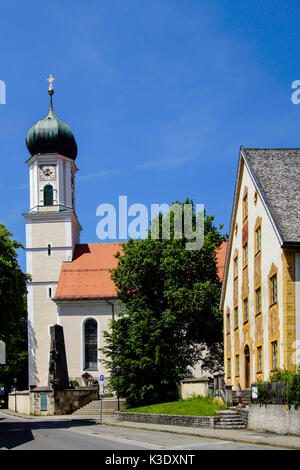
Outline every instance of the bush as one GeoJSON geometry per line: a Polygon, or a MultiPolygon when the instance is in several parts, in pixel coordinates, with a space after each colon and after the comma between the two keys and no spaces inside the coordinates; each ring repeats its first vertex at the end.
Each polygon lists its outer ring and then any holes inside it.
{"type": "Polygon", "coordinates": [[[258,383],[258,398],[257,403],[261,404],[276,403],[286,403],[290,405],[300,406],[300,366],[298,366],[296,373],[286,369],[277,369],[272,373],[268,382],[258,383]]]}
{"type": "Polygon", "coordinates": [[[269,384],[267,383],[258,383],[258,397],[257,402],[260,404],[264,404],[271,403],[269,392],[269,384]]]}
{"type": "Polygon", "coordinates": [[[280,369],[278,368],[273,371],[270,377],[269,382],[286,382],[290,383],[293,379],[293,377],[295,374],[295,373],[289,370],[285,369],[280,369]]]}
{"type": "Polygon", "coordinates": [[[71,388],[75,388],[76,386],[80,386],[79,385],[78,381],[74,380],[71,380],[69,383],[69,384],[71,388]]]}
{"type": "Polygon", "coordinates": [[[300,368],[298,368],[298,372],[293,375],[287,394],[287,400],[289,404],[292,404],[296,406],[300,406],[300,368]]]}

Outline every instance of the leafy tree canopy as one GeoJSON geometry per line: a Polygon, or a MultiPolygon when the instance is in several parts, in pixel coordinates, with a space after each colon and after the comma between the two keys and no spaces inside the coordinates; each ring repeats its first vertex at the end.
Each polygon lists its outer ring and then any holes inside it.
{"type": "Polygon", "coordinates": [[[16,376],[19,389],[26,388],[27,384],[27,332],[26,309],[26,284],[28,277],[24,274],[19,266],[17,259],[17,249],[23,248],[22,244],[13,239],[11,234],[3,224],[0,224],[0,339],[6,343],[6,365],[0,365],[0,385],[5,386],[6,394],[10,390],[12,383],[12,379],[16,376]]]}
{"type": "MultiPolygon", "coordinates": [[[[186,250],[186,236],[176,240],[174,218],[171,212],[171,235],[169,239],[162,239],[161,231],[166,215],[159,217],[160,235],[158,239],[151,238],[151,233],[146,240],[131,240],[123,245],[123,254],[117,254],[118,266],[112,271],[112,278],[117,288],[119,298],[125,309],[111,324],[111,332],[105,332],[106,344],[102,351],[106,357],[103,361],[111,373],[111,386],[133,406],[138,404],[159,402],[175,398],[177,394],[177,383],[188,374],[188,367],[193,365],[201,358],[204,347],[209,352],[206,366],[211,369],[220,364],[220,356],[222,337],[222,316],[218,308],[221,285],[216,266],[216,250],[226,238],[213,223],[214,217],[203,215],[204,225],[204,243],[200,250],[186,250]]],[[[196,225],[196,214],[193,210],[193,229],[196,225]]],[[[180,204],[182,213],[184,213],[184,204],[180,204]]]]}

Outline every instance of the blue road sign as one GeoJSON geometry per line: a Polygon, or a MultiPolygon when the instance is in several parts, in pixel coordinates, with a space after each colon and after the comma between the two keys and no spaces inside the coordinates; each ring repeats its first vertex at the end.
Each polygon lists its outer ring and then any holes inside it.
{"type": "Polygon", "coordinates": [[[104,382],[104,375],[100,375],[100,382],[104,382]]]}

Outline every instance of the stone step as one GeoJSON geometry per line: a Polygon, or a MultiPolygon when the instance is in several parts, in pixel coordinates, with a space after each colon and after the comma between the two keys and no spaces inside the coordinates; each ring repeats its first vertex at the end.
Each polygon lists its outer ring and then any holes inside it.
{"type": "Polygon", "coordinates": [[[215,428],[218,429],[244,429],[247,427],[244,425],[240,425],[230,426],[216,425],[215,428]]]}
{"type": "MultiPolygon", "coordinates": [[[[101,405],[100,400],[93,400],[93,401],[75,411],[72,415],[91,415],[96,415],[100,414],[100,407],[101,405]]],[[[110,415],[114,414],[114,412],[118,410],[118,400],[116,399],[103,399],[102,404],[102,414],[105,415],[110,415]]],[[[120,400],[120,409],[124,409],[125,407],[125,400],[120,400]]]]}

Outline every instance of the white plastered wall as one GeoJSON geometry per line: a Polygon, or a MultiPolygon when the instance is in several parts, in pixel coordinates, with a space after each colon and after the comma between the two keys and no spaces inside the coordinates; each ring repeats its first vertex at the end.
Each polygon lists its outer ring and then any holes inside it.
{"type": "MultiPolygon", "coordinates": [[[[104,341],[103,331],[110,331],[110,321],[112,318],[112,306],[105,301],[69,301],[67,302],[62,302],[58,304],[59,324],[64,328],[64,334],[68,368],[69,378],[78,379],[86,372],[84,368],[84,322],[91,317],[97,321],[98,329],[98,349],[104,346],[104,341]]],[[[106,378],[109,375],[103,363],[99,362],[98,369],[93,371],[90,370],[86,371],[92,376],[99,379],[99,374],[103,374],[106,378]]],[[[115,301],[109,301],[114,304],[114,312],[115,318],[121,309],[119,303],[115,301]]],[[[102,357],[98,350],[98,360],[102,357]]]]}

